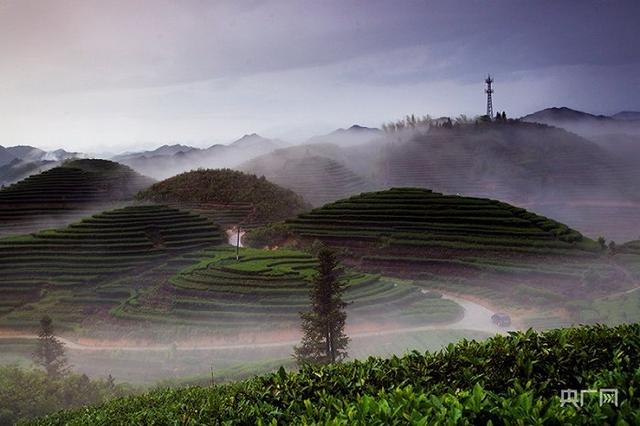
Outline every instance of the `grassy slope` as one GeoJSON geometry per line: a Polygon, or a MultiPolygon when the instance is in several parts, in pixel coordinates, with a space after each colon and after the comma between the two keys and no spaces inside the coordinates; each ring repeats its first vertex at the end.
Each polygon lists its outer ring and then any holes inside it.
{"type": "MultiPolygon", "coordinates": [[[[140,307],[151,295],[142,293],[117,310],[121,318],[138,318],[156,322],[177,323],[206,326],[215,324],[215,331],[252,330],[272,330],[276,328],[298,328],[299,312],[305,310],[308,304],[309,283],[317,263],[313,256],[299,251],[285,250],[276,251],[242,248],[239,262],[235,258],[235,250],[229,247],[206,251],[207,258],[182,270],[170,279],[164,295],[171,300],[170,307],[163,305],[157,310],[152,306],[140,307]]],[[[420,293],[420,288],[407,281],[386,279],[377,275],[365,274],[348,271],[344,278],[348,284],[344,299],[350,303],[349,309],[350,321],[356,323],[360,320],[394,321],[409,324],[421,324],[452,321],[462,314],[460,307],[450,300],[428,298],[420,293]]]]}
{"type": "Polygon", "coordinates": [[[137,286],[123,285],[117,281],[124,276],[138,279],[145,270],[179,257],[182,253],[195,251],[222,243],[222,235],[218,226],[201,216],[163,206],[138,206],[104,212],[62,229],[43,231],[30,235],[0,239],[0,264],[5,270],[0,277],[0,325],[30,327],[38,320],[40,311],[48,311],[61,326],[77,325],[89,317],[101,318],[101,313],[128,299],[137,286]]]}
{"type": "Polygon", "coordinates": [[[280,372],[236,384],[205,388],[193,387],[155,391],[141,396],[114,400],[101,406],[73,412],[64,412],[36,421],[40,425],[67,424],[192,424],[228,422],[246,424],[324,423],[343,424],[487,424],[589,424],[597,423],[638,424],[640,420],[640,405],[635,391],[640,384],[640,325],[632,324],[615,328],[593,327],[549,331],[543,334],[530,332],[494,337],[482,343],[463,341],[435,354],[411,353],[401,358],[377,359],[319,368],[306,368],[298,373],[280,372]],[[587,398],[584,407],[577,409],[570,405],[560,406],[560,389],[618,388],[619,407],[609,404],[599,405],[597,398],[587,398]]]}
{"type": "Polygon", "coordinates": [[[398,188],[385,191],[362,194],[326,205],[287,222],[288,229],[294,232],[303,243],[318,239],[334,246],[348,248],[352,255],[352,262],[364,271],[412,277],[425,287],[471,294],[488,300],[513,314],[534,307],[547,309],[544,315],[550,321],[533,319],[525,324],[546,327],[583,321],[582,317],[564,308],[567,303],[582,299],[589,300],[629,288],[635,284],[628,273],[634,265],[622,263],[622,256],[610,258],[591,240],[565,225],[514,206],[494,200],[441,194],[418,188],[398,188]]]}
{"type": "Polygon", "coordinates": [[[240,172],[227,169],[212,170],[208,169],[186,172],[157,183],[138,194],[137,199],[188,206],[206,214],[215,216],[214,220],[218,223],[225,224],[235,224],[239,222],[254,222],[261,223],[278,221],[291,217],[307,208],[302,198],[291,191],[280,187],[262,178],[240,172]]]}

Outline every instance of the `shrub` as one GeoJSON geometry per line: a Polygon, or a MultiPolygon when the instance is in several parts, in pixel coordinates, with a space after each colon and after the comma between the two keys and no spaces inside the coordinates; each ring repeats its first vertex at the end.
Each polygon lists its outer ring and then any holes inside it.
{"type": "Polygon", "coordinates": [[[250,247],[257,248],[281,246],[292,236],[292,234],[287,225],[282,223],[277,223],[254,229],[248,232],[243,238],[243,243],[250,247]]]}

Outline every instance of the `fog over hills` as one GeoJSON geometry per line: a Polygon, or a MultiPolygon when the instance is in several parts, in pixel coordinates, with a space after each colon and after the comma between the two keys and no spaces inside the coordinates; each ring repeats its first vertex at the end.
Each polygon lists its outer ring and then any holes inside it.
{"type": "Polygon", "coordinates": [[[323,143],[331,143],[343,147],[347,147],[360,145],[368,143],[375,139],[383,137],[384,133],[379,129],[366,127],[355,124],[347,129],[340,128],[328,134],[319,136],[315,136],[307,140],[306,144],[323,143]]]}
{"type": "Polygon", "coordinates": [[[85,158],[86,154],[75,152],[69,152],[63,149],[59,149],[51,151],[45,151],[35,147],[23,145],[18,146],[4,147],[0,145],[0,185],[5,185],[13,183],[25,178],[32,174],[39,173],[57,165],[62,161],[75,158],[85,158]]]}
{"type": "Polygon", "coordinates": [[[585,137],[610,134],[621,134],[640,135],[640,112],[630,111],[624,111],[611,116],[597,115],[575,110],[565,107],[558,108],[554,107],[545,109],[522,117],[521,121],[540,123],[562,128],[578,134],[585,137]]]}
{"type": "MultiPolygon", "coordinates": [[[[113,158],[142,174],[160,179],[198,168],[233,168],[261,176],[297,193],[316,206],[365,191],[400,186],[416,186],[452,194],[456,193],[498,199],[524,206],[538,213],[559,219],[594,238],[600,235],[622,242],[637,237],[633,230],[640,226],[640,220],[634,212],[640,199],[640,173],[637,169],[640,158],[640,121],[635,120],[636,112],[628,111],[611,116],[596,115],[564,107],[550,108],[527,115],[519,121],[474,124],[473,119],[449,129],[443,126],[447,119],[434,120],[431,126],[412,128],[392,132],[356,125],[309,138],[304,144],[292,145],[281,140],[265,138],[253,132],[227,145],[216,144],[204,149],[178,144],[161,146],[154,150],[121,154],[113,158]]],[[[13,164],[0,168],[0,179],[7,183],[53,166],[42,159],[53,154],[31,147],[0,148],[0,158],[13,164]],[[38,161],[13,161],[17,155],[38,161]]],[[[74,154],[56,150],[58,158],[74,154]]]]}
{"type": "Polygon", "coordinates": [[[217,168],[234,167],[247,160],[272,151],[286,145],[282,140],[268,139],[254,133],[244,136],[228,145],[216,144],[204,149],[197,148],[181,145],[163,146],[155,150],[117,156],[113,159],[129,166],[141,173],[159,179],[164,179],[183,172],[199,168],[217,168]]]}
{"type": "MultiPolygon", "coordinates": [[[[640,225],[634,209],[640,198],[640,186],[632,184],[640,181],[640,174],[617,154],[600,144],[560,128],[525,122],[511,121],[507,123],[491,123],[469,124],[452,128],[433,127],[389,133],[376,132],[376,137],[363,144],[316,143],[281,149],[257,158],[240,166],[242,170],[264,176],[283,186],[298,192],[316,205],[330,201],[329,187],[337,195],[353,195],[368,189],[408,186],[427,188],[446,193],[494,198],[525,206],[533,211],[560,219],[593,237],[600,235],[622,241],[637,237],[631,230],[640,225]],[[617,220],[610,219],[614,212],[617,220]]],[[[582,113],[565,109],[558,112],[565,117],[581,117],[582,113]]],[[[629,146],[629,152],[638,153],[640,148],[629,146]]],[[[592,116],[594,120],[614,120],[592,116]]],[[[335,142],[339,133],[335,132],[331,136],[335,142]]]]}

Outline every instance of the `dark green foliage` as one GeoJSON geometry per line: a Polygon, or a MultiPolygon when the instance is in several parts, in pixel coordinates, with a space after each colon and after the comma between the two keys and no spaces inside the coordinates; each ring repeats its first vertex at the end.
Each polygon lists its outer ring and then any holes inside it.
{"type": "Polygon", "coordinates": [[[640,423],[640,401],[636,392],[640,385],[640,324],[632,324],[610,328],[599,326],[554,330],[543,333],[530,331],[495,337],[483,342],[463,341],[434,354],[413,353],[389,359],[370,358],[366,361],[317,367],[306,367],[297,373],[280,372],[232,385],[157,391],[138,397],[115,400],[99,407],[73,412],[64,412],[35,422],[40,425],[131,424],[306,424],[312,423],[353,425],[422,424],[469,425],[476,424],[510,425],[519,424],[610,424],[631,425],[640,423]],[[583,408],[577,409],[570,405],[561,406],[559,397],[561,389],[594,389],[617,388],[619,392],[619,406],[599,405],[597,399],[587,399],[583,408]]]}
{"type": "Polygon", "coordinates": [[[59,410],[75,408],[92,404],[96,404],[115,397],[123,396],[131,391],[128,387],[114,384],[112,379],[100,380],[91,380],[85,375],[69,374],[63,377],[51,377],[41,370],[27,370],[12,366],[0,366],[0,426],[10,425],[20,420],[24,420],[52,413],[59,410]]]}
{"type": "Polygon", "coordinates": [[[243,241],[246,246],[257,248],[281,246],[288,239],[293,235],[286,224],[280,223],[275,223],[251,230],[244,236],[243,241]]]}
{"type": "Polygon", "coordinates": [[[393,188],[386,191],[365,193],[332,203],[288,221],[289,230],[306,239],[336,240],[340,239],[377,241],[383,248],[393,245],[415,245],[422,241],[432,248],[440,244],[445,247],[460,243],[474,245],[478,248],[489,248],[495,250],[508,250],[514,247],[538,249],[542,248],[595,250],[595,243],[585,238],[578,232],[561,223],[508,204],[488,199],[446,195],[419,188],[393,188]]]}
{"type": "Polygon", "coordinates": [[[345,289],[345,284],[342,280],[343,270],[340,266],[335,252],[323,247],[318,254],[318,265],[316,274],[313,278],[310,292],[311,310],[301,314],[303,335],[301,345],[294,348],[295,358],[299,364],[321,364],[334,363],[343,359],[347,356],[346,349],[350,339],[343,333],[347,315],[345,309],[347,305],[342,299],[342,295],[345,289]]]}
{"type": "Polygon", "coordinates": [[[254,222],[275,222],[294,216],[307,208],[302,198],[293,192],[271,183],[264,178],[228,169],[200,169],[180,174],[157,183],[137,195],[138,199],[164,203],[213,203],[226,205],[234,203],[250,203],[253,208],[249,219],[254,222]]]}
{"type": "Polygon", "coordinates": [[[56,338],[54,334],[53,321],[49,316],[44,316],[40,321],[40,327],[36,349],[33,355],[34,361],[45,369],[48,376],[54,378],[60,377],[67,373],[68,368],[64,345],[61,341],[56,338]]]}
{"type": "Polygon", "coordinates": [[[598,245],[600,246],[601,250],[605,250],[606,248],[606,241],[604,237],[600,236],[599,236],[597,240],[598,245]]]}

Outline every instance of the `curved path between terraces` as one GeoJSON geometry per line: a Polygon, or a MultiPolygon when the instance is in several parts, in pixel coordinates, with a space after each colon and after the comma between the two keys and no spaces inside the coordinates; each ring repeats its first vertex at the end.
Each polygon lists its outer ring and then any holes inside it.
{"type": "MultiPolygon", "coordinates": [[[[383,329],[374,331],[347,333],[351,338],[360,338],[408,333],[433,330],[469,330],[486,332],[492,334],[507,332],[504,328],[499,327],[492,322],[491,317],[494,313],[491,309],[480,304],[458,296],[443,294],[443,298],[449,299],[459,304],[464,310],[463,318],[453,323],[383,329]]],[[[297,345],[300,339],[294,340],[284,340],[260,343],[247,343],[216,345],[178,345],[177,350],[227,350],[268,348],[297,345]]],[[[153,346],[85,345],[63,337],[58,337],[70,350],[87,350],[91,351],[104,350],[149,351],[167,351],[171,345],[153,346]]],[[[38,335],[0,335],[0,339],[37,339],[38,335]]]]}

